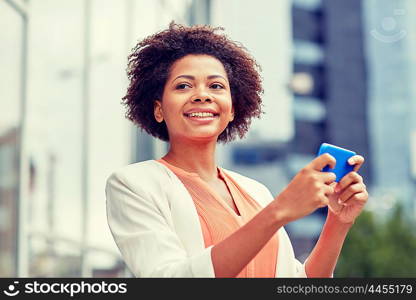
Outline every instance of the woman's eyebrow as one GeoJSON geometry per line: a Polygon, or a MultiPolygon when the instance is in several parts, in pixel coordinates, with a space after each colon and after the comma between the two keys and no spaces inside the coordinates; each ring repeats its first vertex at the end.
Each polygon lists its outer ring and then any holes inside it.
{"type": "MultiPolygon", "coordinates": [[[[176,77],[173,81],[174,81],[179,78],[186,78],[191,80],[195,80],[195,77],[191,75],[180,75],[176,77]]],[[[221,78],[227,81],[226,78],[221,75],[210,75],[206,77],[208,78],[207,79],[221,78]]]]}

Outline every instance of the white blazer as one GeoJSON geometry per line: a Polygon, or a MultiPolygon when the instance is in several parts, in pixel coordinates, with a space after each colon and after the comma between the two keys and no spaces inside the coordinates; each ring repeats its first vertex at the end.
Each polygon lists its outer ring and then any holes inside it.
{"type": "MultiPolygon", "coordinates": [[[[215,277],[211,256],[211,247],[205,248],[202,230],[196,208],[190,194],[180,180],[169,168],[154,160],[148,160],[126,166],[112,173],[106,183],[106,203],[108,224],[115,241],[127,266],[136,277],[215,277]]],[[[276,267],[276,277],[306,277],[304,265],[295,258],[292,245],[286,232],[283,227],[278,231],[279,245],[276,267]]],[[[264,185],[243,175],[224,169],[244,190],[264,208],[274,198],[264,185]]]]}

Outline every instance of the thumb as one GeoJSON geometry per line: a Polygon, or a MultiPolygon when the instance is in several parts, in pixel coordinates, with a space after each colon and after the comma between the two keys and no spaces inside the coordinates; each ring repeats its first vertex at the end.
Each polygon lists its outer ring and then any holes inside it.
{"type": "Polygon", "coordinates": [[[335,188],[338,183],[337,182],[333,182],[329,185],[330,187],[335,189],[335,188]]]}
{"type": "Polygon", "coordinates": [[[337,185],[337,182],[333,182],[327,185],[331,188],[332,192],[331,193],[333,197],[336,193],[335,190],[335,189],[337,185]]]}
{"type": "Polygon", "coordinates": [[[329,198],[328,208],[334,213],[337,214],[341,211],[343,206],[338,203],[338,198],[339,194],[335,192],[335,189],[338,183],[336,182],[334,182],[329,185],[334,189],[334,194],[332,194],[329,198]]]}

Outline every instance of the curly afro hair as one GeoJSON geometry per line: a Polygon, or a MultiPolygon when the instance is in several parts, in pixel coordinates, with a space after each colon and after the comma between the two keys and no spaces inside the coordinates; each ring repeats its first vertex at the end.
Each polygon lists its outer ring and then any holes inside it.
{"type": "Polygon", "coordinates": [[[203,54],[212,56],[221,61],[225,69],[230,83],[232,102],[234,109],[234,120],[229,123],[227,127],[219,136],[217,142],[225,143],[234,140],[237,134],[242,139],[248,130],[253,117],[260,118],[262,101],[260,96],[263,92],[259,72],[261,68],[254,59],[242,45],[229,39],[226,35],[217,33],[218,30],[225,30],[221,27],[212,27],[207,25],[185,26],[171,22],[169,28],[148,37],[141,41],[133,48],[133,52],[128,57],[128,64],[127,73],[130,83],[122,102],[127,108],[126,117],[151,135],[164,141],[169,141],[168,131],[165,122],[158,123],[154,117],[154,104],[157,99],[161,99],[166,81],[169,75],[170,68],[175,61],[189,54],[203,54]]]}

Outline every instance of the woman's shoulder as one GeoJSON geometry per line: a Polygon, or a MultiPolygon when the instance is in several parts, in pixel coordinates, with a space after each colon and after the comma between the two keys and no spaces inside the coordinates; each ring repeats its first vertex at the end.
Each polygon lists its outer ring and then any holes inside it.
{"type": "Polygon", "coordinates": [[[262,185],[261,183],[256,180],[245,175],[239,173],[235,171],[234,171],[224,168],[221,169],[224,170],[224,171],[235,179],[249,184],[258,185],[262,185]]]}
{"type": "Polygon", "coordinates": [[[113,171],[111,175],[118,175],[127,176],[136,175],[139,173],[146,172],[150,172],[152,173],[158,170],[159,163],[158,163],[154,160],[144,160],[146,161],[142,161],[126,165],[119,167],[113,171]]]}
{"type": "Polygon", "coordinates": [[[114,170],[107,179],[107,186],[113,182],[121,182],[126,185],[131,186],[136,186],[149,187],[153,185],[160,185],[164,182],[169,179],[170,175],[164,166],[154,160],[148,160],[139,162],[120,167],[114,170]]]}
{"type": "Polygon", "coordinates": [[[252,196],[254,196],[254,198],[259,198],[258,195],[259,195],[263,196],[261,198],[266,200],[266,202],[269,202],[273,197],[269,190],[265,185],[258,181],[245,175],[241,174],[237,172],[222,168],[225,172],[231,176],[234,180],[252,196]]]}

